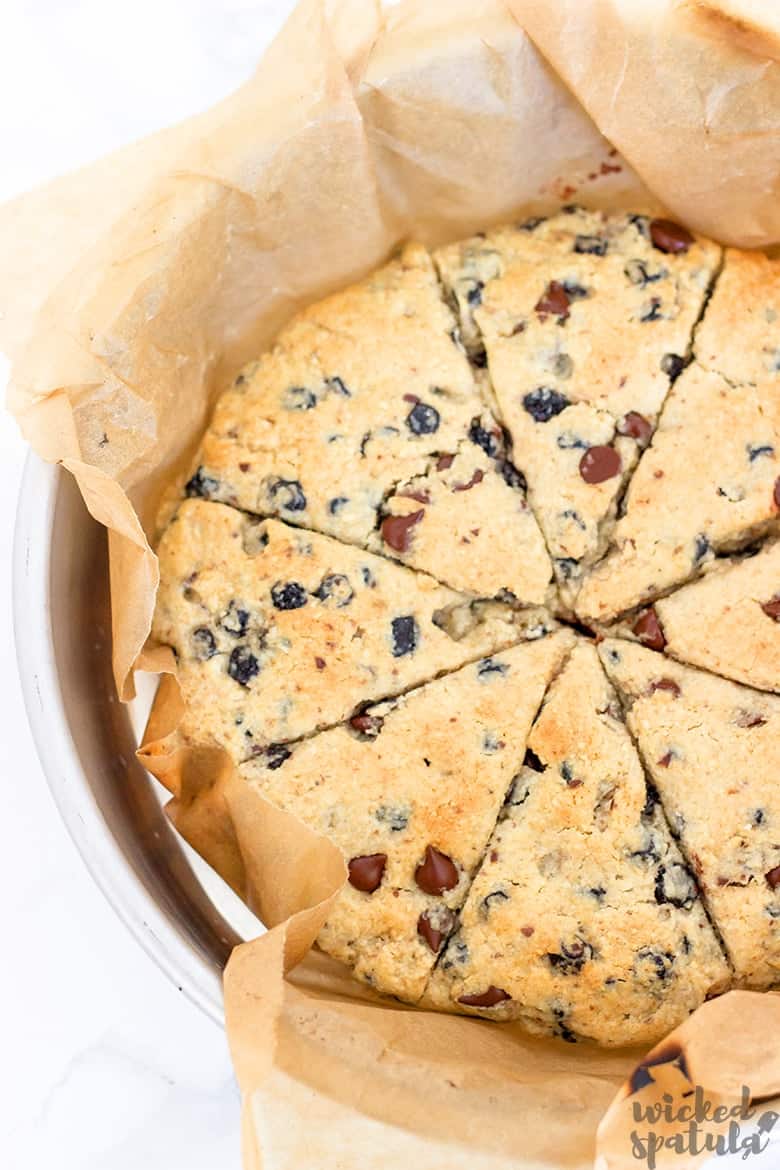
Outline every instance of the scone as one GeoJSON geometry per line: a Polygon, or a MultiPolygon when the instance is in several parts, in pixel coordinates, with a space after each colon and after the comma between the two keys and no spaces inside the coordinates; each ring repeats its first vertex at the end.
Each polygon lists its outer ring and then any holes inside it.
{"type": "Polygon", "coordinates": [[[662,800],[671,825],[698,880],[709,911],[728,952],[740,985],[756,988],[770,987],[780,979],[780,792],[776,781],[780,771],[780,698],[682,666],[637,644],[608,640],[599,648],[603,663],[626,703],[628,724],[662,800]]]}
{"type": "Polygon", "coordinates": [[[478,603],[387,559],[274,520],[257,521],[232,508],[201,500],[184,500],[159,546],[161,580],[153,631],[156,638],[176,650],[179,678],[188,711],[182,730],[183,736],[223,746],[238,763],[279,743],[346,720],[360,704],[396,695],[438,675],[549,629],[542,616],[530,631],[521,624],[518,612],[497,602],[478,603]]]}
{"type": "Polygon", "coordinates": [[[658,600],[632,617],[629,622],[618,627],[621,635],[636,639],[651,649],[664,650],[676,659],[759,689],[780,691],[780,540],[737,557],[714,560],[702,578],[658,600]]]}
{"type": "Polygon", "coordinates": [[[529,751],[460,916],[460,925],[443,954],[424,997],[433,1006],[465,1010],[492,1018],[522,1020],[530,1030],[610,1044],[647,1043],[677,1025],[711,993],[725,987],[730,971],[699,899],[697,888],[647,787],[643,769],[593,645],[580,641],[549,693],[529,740],[529,751]]]}
{"type": "Polygon", "coordinates": [[[499,229],[438,251],[435,257],[441,276],[463,319],[463,333],[478,361],[486,361],[501,418],[513,440],[515,461],[527,477],[529,495],[553,557],[564,597],[572,597],[584,569],[602,554],[623,486],[640,447],[647,443],[671,383],[683,367],[690,347],[691,333],[720,262],[720,248],[666,221],[568,208],[554,216],[499,229]]]}
{"type": "Polygon", "coordinates": [[[413,1002],[420,997],[437,955],[455,923],[455,913],[463,901],[525,747],[526,738],[546,688],[574,639],[568,631],[496,654],[391,701],[361,710],[350,722],[299,743],[278,747],[242,766],[240,775],[270,800],[297,815],[340,847],[348,863],[349,881],[318,939],[320,947],[349,964],[357,976],[376,988],[413,1002]]]}
{"type": "Polygon", "coordinates": [[[460,344],[455,318],[443,301],[432,261],[424,248],[409,245],[399,258],[363,281],[301,312],[280,334],[273,349],[239,375],[233,387],[219,399],[186,494],[229,503],[251,513],[275,517],[405,561],[456,588],[491,596],[505,590],[524,603],[542,604],[552,572],[542,536],[525,499],[522,478],[508,465],[500,432],[487,410],[471,367],[460,344]],[[403,527],[393,520],[400,508],[398,496],[423,477],[427,502],[417,502],[416,519],[403,527]],[[515,552],[511,559],[500,558],[490,542],[490,517],[494,504],[501,506],[506,534],[515,552]],[[446,475],[449,459],[469,467],[465,480],[446,475]],[[459,493],[467,482],[477,488],[466,501],[459,493]],[[457,526],[468,510],[468,540],[457,526]],[[440,538],[448,545],[444,561],[436,551],[440,538]]]}

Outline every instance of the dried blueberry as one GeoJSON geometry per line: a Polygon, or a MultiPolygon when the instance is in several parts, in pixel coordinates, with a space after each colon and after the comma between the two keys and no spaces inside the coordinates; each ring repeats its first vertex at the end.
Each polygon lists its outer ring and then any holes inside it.
{"type": "Polygon", "coordinates": [[[278,744],[269,746],[263,753],[265,765],[269,770],[277,770],[292,754],[290,748],[283,744],[278,744]]]}
{"type": "Polygon", "coordinates": [[[748,445],[748,456],[751,463],[762,457],[770,457],[774,455],[775,449],[772,445],[758,445],[754,446],[748,445]]]}
{"type": "Polygon", "coordinates": [[[468,433],[468,437],[470,441],[479,447],[490,457],[495,457],[499,454],[501,447],[501,442],[499,434],[494,431],[490,431],[483,427],[479,419],[475,418],[471,423],[468,433]]]}
{"type": "Polygon", "coordinates": [[[389,828],[391,832],[400,832],[406,829],[408,825],[411,812],[409,806],[401,807],[395,807],[383,805],[377,808],[374,815],[377,821],[384,824],[389,828]]]}
{"type": "Polygon", "coordinates": [[[361,575],[364,585],[369,588],[376,588],[376,580],[371,570],[366,565],[361,568],[361,575]]]}
{"type": "Polygon", "coordinates": [[[547,953],[546,957],[551,967],[566,976],[578,974],[587,962],[595,957],[594,947],[580,937],[575,937],[570,943],[561,942],[560,953],[547,953]]]}
{"type": "Polygon", "coordinates": [[[655,899],[658,904],[670,904],[678,908],[689,909],[697,899],[697,888],[691,875],[684,865],[677,863],[673,863],[668,866],[659,865],[655,881],[655,899]]]}
{"type": "Polygon", "coordinates": [[[537,423],[545,423],[563,411],[569,404],[569,400],[563,395],[554,389],[545,387],[540,387],[528,393],[523,398],[523,407],[537,423]]]}
{"type": "Polygon", "coordinates": [[[205,627],[201,627],[194,630],[192,636],[193,654],[196,659],[201,660],[207,660],[217,653],[217,645],[216,640],[212,631],[205,627]]]}
{"type": "Polygon", "coordinates": [[[524,765],[536,772],[541,773],[545,770],[543,763],[535,752],[531,748],[527,748],[524,757],[524,765]]]}
{"type": "Polygon", "coordinates": [[[479,914],[484,920],[488,917],[493,907],[509,900],[509,895],[501,888],[490,893],[483,898],[479,906],[479,914]]]}
{"type": "Polygon", "coordinates": [[[484,281],[475,280],[468,289],[466,296],[468,304],[473,308],[478,307],[482,302],[482,295],[484,288],[484,281]]]}
{"type": "Polygon", "coordinates": [[[325,379],[326,391],[334,393],[342,397],[351,397],[351,393],[341,378],[337,376],[332,376],[325,379]]]}
{"type": "Polygon", "coordinates": [[[393,618],[391,624],[391,644],[393,657],[401,657],[412,653],[416,650],[419,639],[419,629],[415,618],[410,615],[393,618]]]}
{"type": "Polygon", "coordinates": [[[635,966],[636,973],[640,974],[641,967],[646,968],[649,974],[661,981],[666,981],[671,975],[675,960],[674,955],[668,951],[661,951],[651,947],[643,947],[638,951],[635,966]]]}
{"type": "Polygon", "coordinates": [[[685,364],[685,359],[674,353],[668,353],[663,355],[660,364],[661,371],[672,380],[677,379],[685,364]]]}
{"type": "Polygon", "coordinates": [[[220,484],[218,480],[212,476],[205,474],[203,468],[200,466],[187,483],[185,487],[185,493],[188,498],[202,498],[209,499],[215,496],[220,490],[220,484]]]}
{"type": "Polygon", "coordinates": [[[606,238],[595,235],[577,235],[574,242],[573,251],[576,253],[603,256],[607,253],[608,243],[606,238]]]}
{"type": "Polygon", "coordinates": [[[523,804],[528,798],[530,794],[531,786],[529,778],[522,773],[518,773],[513,779],[506,797],[506,804],[511,807],[517,807],[523,804]]]}
{"type": "Polygon", "coordinates": [[[600,885],[588,888],[587,893],[599,903],[603,902],[606,895],[606,888],[600,885]]]}
{"type": "Polygon", "coordinates": [[[703,533],[696,536],[694,547],[694,565],[700,564],[711,551],[711,546],[707,537],[703,533]]]}
{"type": "Polygon", "coordinates": [[[661,319],[661,299],[658,297],[653,297],[641,307],[639,314],[639,321],[643,323],[651,322],[661,319]]]}
{"type": "Polygon", "coordinates": [[[527,482],[525,477],[521,471],[509,460],[503,460],[500,465],[500,469],[503,479],[510,488],[517,489],[523,491],[527,490],[527,482]]]}
{"type": "Polygon", "coordinates": [[[305,587],[299,583],[294,582],[278,582],[271,589],[272,604],[279,610],[295,610],[301,608],[307,604],[307,593],[305,587]]]}
{"type": "Polygon", "coordinates": [[[291,411],[306,411],[314,408],[317,404],[317,397],[313,390],[301,386],[291,386],[284,393],[282,403],[283,409],[291,411]]]}
{"type": "Polygon", "coordinates": [[[239,645],[231,652],[227,669],[230,677],[243,686],[248,686],[249,682],[259,673],[259,663],[255,655],[251,653],[245,645],[239,645]]]}
{"type": "Polygon", "coordinates": [[[308,505],[300,483],[295,480],[276,479],[269,487],[269,493],[273,502],[281,511],[296,512],[304,511],[308,505]]]}
{"type": "Polygon", "coordinates": [[[590,295],[588,289],[574,281],[564,280],[563,287],[570,302],[582,299],[586,299],[590,295]]]}
{"type": "Polygon", "coordinates": [[[408,428],[414,435],[424,435],[436,433],[440,423],[440,413],[431,405],[417,401],[405,419],[408,428]]]}
{"type": "Polygon", "coordinates": [[[486,731],[483,737],[482,748],[483,753],[490,755],[494,754],[505,747],[504,741],[499,738],[495,732],[491,731],[486,731]]]}
{"type": "Polygon", "coordinates": [[[220,625],[223,630],[235,637],[243,637],[247,630],[250,618],[249,612],[233,599],[229,605],[227,610],[220,620],[220,625]]]}
{"type": "Polygon", "coordinates": [[[342,496],[338,496],[329,500],[327,507],[330,515],[338,515],[349,502],[349,498],[342,496]]]}
{"type": "Polygon", "coordinates": [[[667,274],[665,269],[660,269],[654,272],[649,271],[645,262],[635,259],[628,261],[624,268],[624,272],[629,281],[633,284],[643,287],[647,284],[657,281],[667,274]]]}
{"type": "Polygon", "coordinates": [[[563,580],[571,580],[577,577],[579,572],[579,564],[577,560],[573,558],[555,558],[555,565],[557,572],[563,580]]]}
{"type": "Polygon", "coordinates": [[[325,576],[313,594],[323,603],[329,602],[339,609],[350,604],[354,596],[354,591],[347,576],[343,574],[332,574],[325,576]]]}
{"type": "Polygon", "coordinates": [[[485,658],[478,663],[477,672],[479,677],[488,680],[496,676],[505,676],[508,672],[509,668],[506,663],[498,662],[491,658],[485,658]]]}

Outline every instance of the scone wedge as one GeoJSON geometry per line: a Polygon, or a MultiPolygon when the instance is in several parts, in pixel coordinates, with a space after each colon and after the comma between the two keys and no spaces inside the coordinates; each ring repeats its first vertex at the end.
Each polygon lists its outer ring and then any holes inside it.
{"type": "Polygon", "coordinates": [[[669,1031],[728,981],[729,968],[700,900],[696,884],[672,838],[622,718],[621,710],[591,642],[579,641],[561,674],[554,682],[530,736],[526,765],[517,779],[460,916],[460,927],[450,940],[427,987],[425,1003],[447,1010],[462,1010],[489,1018],[521,1020],[531,1031],[555,1034],[570,1040],[587,1038],[605,1045],[650,1044],[669,1031]]]}
{"type": "Polygon", "coordinates": [[[240,776],[269,800],[292,812],[343,850],[350,878],[318,940],[321,948],[350,965],[357,976],[382,991],[414,1003],[420,997],[435,959],[455,922],[455,912],[463,902],[525,748],[526,738],[549,681],[559,668],[574,638],[565,630],[549,638],[503,651],[389,702],[367,708],[348,723],[298,743],[278,747],[241,766],[240,776]]]}

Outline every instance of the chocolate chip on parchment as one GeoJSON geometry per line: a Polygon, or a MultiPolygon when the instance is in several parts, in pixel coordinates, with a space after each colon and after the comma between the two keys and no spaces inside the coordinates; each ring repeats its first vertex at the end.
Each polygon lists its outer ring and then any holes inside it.
{"type": "Polygon", "coordinates": [[[633,632],[639,639],[641,643],[651,649],[658,651],[663,651],[667,643],[660,621],[654,608],[650,607],[637,618],[632,627],[633,632]]]}
{"type": "Polygon", "coordinates": [[[391,626],[392,657],[401,657],[414,652],[417,647],[419,639],[419,629],[415,619],[411,614],[392,619],[391,626]]]}
{"type": "Polygon", "coordinates": [[[421,402],[417,402],[407,416],[405,421],[407,426],[412,433],[419,436],[436,433],[440,423],[440,413],[431,405],[421,402]]]}
{"type": "Polygon", "coordinates": [[[448,910],[441,908],[434,912],[426,911],[419,916],[417,924],[417,933],[423,939],[434,954],[438,954],[445,939],[455,922],[455,916],[448,910]]]}
{"type": "Polygon", "coordinates": [[[403,553],[408,551],[412,538],[412,530],[423,518],[426,512],[422,508],[406,515],[388,516],[382,520],[380,529],[383,540],[390,547],[396,551],[403,553]]]}
{"type": "Polygon", "coordinates": [[[761,609],[767,616],[776,621],[780,621],[780,593],[770,600],[761,604],[761,609]]]}
{"type": "Polygon", "coordinates": [[[604,482],[620,474],[621,468],[621,457],[614,448],[609,446],[597,445],[589,448],[583,455],[579,464],[580,475],[586,483],[594,485],[604,482]]]}
{"type": "Polygon", "coordinates": [[[541,318],[551,315],[557,316],[560,324],[569,317],[570,298],[564,285],[557,281],[551,281],[535,306],[535,310],[541,318]]]}
{"type": "Polygon", "coordinates": [[[655,248],[665,253],[677,254],[687,252],[694,240],[692,235],[685,227],[667,219],[658,218],[650,221],[649,227],[651,240],[655,248]]]}
{"type": "Polygon", "coordinates": [[[504,990],[491,984],[484,992],[476,994],[469,994],[458,997],[458,1002],[466,1006],[481,1008],[489,1008],[511,999],[511,996],[504,990]]]}
{"type": "Polygon", "coordinates": [[[570,404],[568,398],[554,389],[545,387],[540,387],[524,395],[523,400],[523,407],[531,415],[535,422],[545,423],[560,413],[570,404]]]}
{"type": "Polygon", "coordinates": [[[618,423],[617,429],[619,434],[636,439],[640,444],[646,444],[652,436],[653,427],[649,420],[639,413],[634,411],[628,411],[618,423]]]}
{"type": "Polygon", "coordinates": [[[278,582],[272,586],[271,596],[274,607],[281,611],[295,610],[301,608],[307,604],[308,597],[305,587],[300,583],[294,581],[290,582],[278,582]]]}
{"type": "Polygon", "coordinates": [[[230,656],[227,669],[230,677],[243,686],[248,686],[249,682],[258,674],[260,669],[258,660],[246,646],[241,645],[234,648],[230,656]]]}
{"type": "Polygon", "coordinates": [[[450,857],[429,844],[425,851],[424,860],[417,865],[415,872],[415,880],[418,887],[427,893],[436,896],[457,886],[459,879],[458,869],[450,857]]]}
{"type": "Polygon", "coordinates": [[[382,853],[353,857],[348,863],[348,879],[350,884],[359,891],[370,894],[376,891],[381,884],[387,860],[387,855],[382,853]]]}

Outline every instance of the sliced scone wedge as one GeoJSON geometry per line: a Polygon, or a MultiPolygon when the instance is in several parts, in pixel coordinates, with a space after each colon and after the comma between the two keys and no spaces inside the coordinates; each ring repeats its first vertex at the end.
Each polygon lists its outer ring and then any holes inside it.
{"type": "Polygon", "coordinates": [[[588,574],[576,599],[576,612],[584,621],[605,622],[698,576],[715,553],[735,551],[759,537],[780,530],[780,392],[767,382],[754,386],[736,385],[694,363],[685,370],[672,390],[650,447],[644,452],[626,493],[624,513],[613,530],[608,555],[588,574]]]}
{"type": "MultiPolygon", "coordinates": [[[[280,334],[273,348],[239,375],[235,383],[219,400],[185,493],[223,502],[395,556],[457,588],[470,587],[484,563],[484,540],[463,540],[457,526],[465,504],[438,469],[439,462],[477,444],[481,433],[497,431],[460,341],[454,316],[444,302],[432,260],[424,248],[410,245],[395,260],[364,280],[302,311],[280,334]],[[424,513],[402,536],[391,524],[389,540],[377,536],[381,523],[392,511],[387,502],[419,475],[429,480],[428,502],[416,510],[424,513]],[[448,549],[445,561],[438,557],[430,529],[440,534],[448,549]]],[[[487,528],[492,502],[499,501],[506,514],[506,540],[518,553],[490,578],[494,594],[505,588],[525,603],[540,604],[553,574],[544,543],[517,477],[507,477],[497,444],[494,458],[477,449],[470,454],[482,488],[468,499],[469,528],[487,528]]]]}
{"type": "Polygon", "coordinates": [[[534,1032],[557,1034],[568,1040],[587,1038],[606,1045],[649,1044],[664,1035],[729,980],[729,968],[700,901],[697,888],[648,786],[639,758],[623,721],[621,710],[592,643],[580,640],[548,695],[530,736],[526,765],[516,780],[462,912],[458,931],[451,937],[427,988],[424,1002],[441,1009],[466,1011],[489,1018],[518,1019],[534,1032]]]}
{"type": "Polygon", "coordinates": [[[780,691],[780,541],[775,541],[747,555],[715,561],[702,578],[659,600],[632,617],[626,627],[626,633],[651,649],[662,650],[681,661],[762,690],[780,691]]]}
{"type": "Polygon", "coordinates": [[[268,745],[300,737],[347,719],[360,704],[391,696],[522,640],[547,633],[553,624],[545,611],[522,612],[494,601],[481,602],[446,588],[432,578],[355,547],[272,520],[257,521],[226,505],[199,500],[183,501],[159,545],[161,581],[153,627],[155,639],[174,648],[187,711],[181,734],[200,743],[215,743],[226,748],[237,763],[268,745]]]}
{"type": "Polygon", "coordinates": [[[726,249],[722,271],[704,317],[696,332],[695,343],[696,357],[700,364],[719,373],[732,382],[756,384],[770,382],[780,391],[780,259],[767,257],[763,252],[726,249]]]}
{"type": "Polygon", "coordinates": [[[527,478],[530,501],[545,536],[565,599],[570,602],[584,568],[602,555],[624,483],[641,448],[648,442],[670,385],[682,369],[690,348],[691,334],[720,261],[721,248],[667,221],[569,208],[552,217],[503,228],[439,250],[434,256],[446,288],[459,309],[464,337],[477,361],[486,361],[500,416],[514,444],[513,460],[527,478]]]}
{"type": "Polygon", "coordinates": [[[744,986],[764,989],[780,981],[780,788],[780,698],[678,664],[640,645],[608,639],[600,648],[602,660],[628,708],[628,724],[662,800],[668,818],[699,881],[707,906],[732,960],[737,980],[744,986]]]}
{"type": "Polygon", "coordinates": [[[357,976],[379,990],[413,1002],[419,999],[438,953],[453,926],[526,745],[526,738],[546,688],[573,642],[573,635],[564,630],[548,638],[501,652],[389,702],[367,708],[346,724],[296,744],[274,746],[241,767],[240,775],[267,799],[291,812],[340,847],[348,864],[349,880],[318,939],[321,948],[351,966],[357,976]]]}

